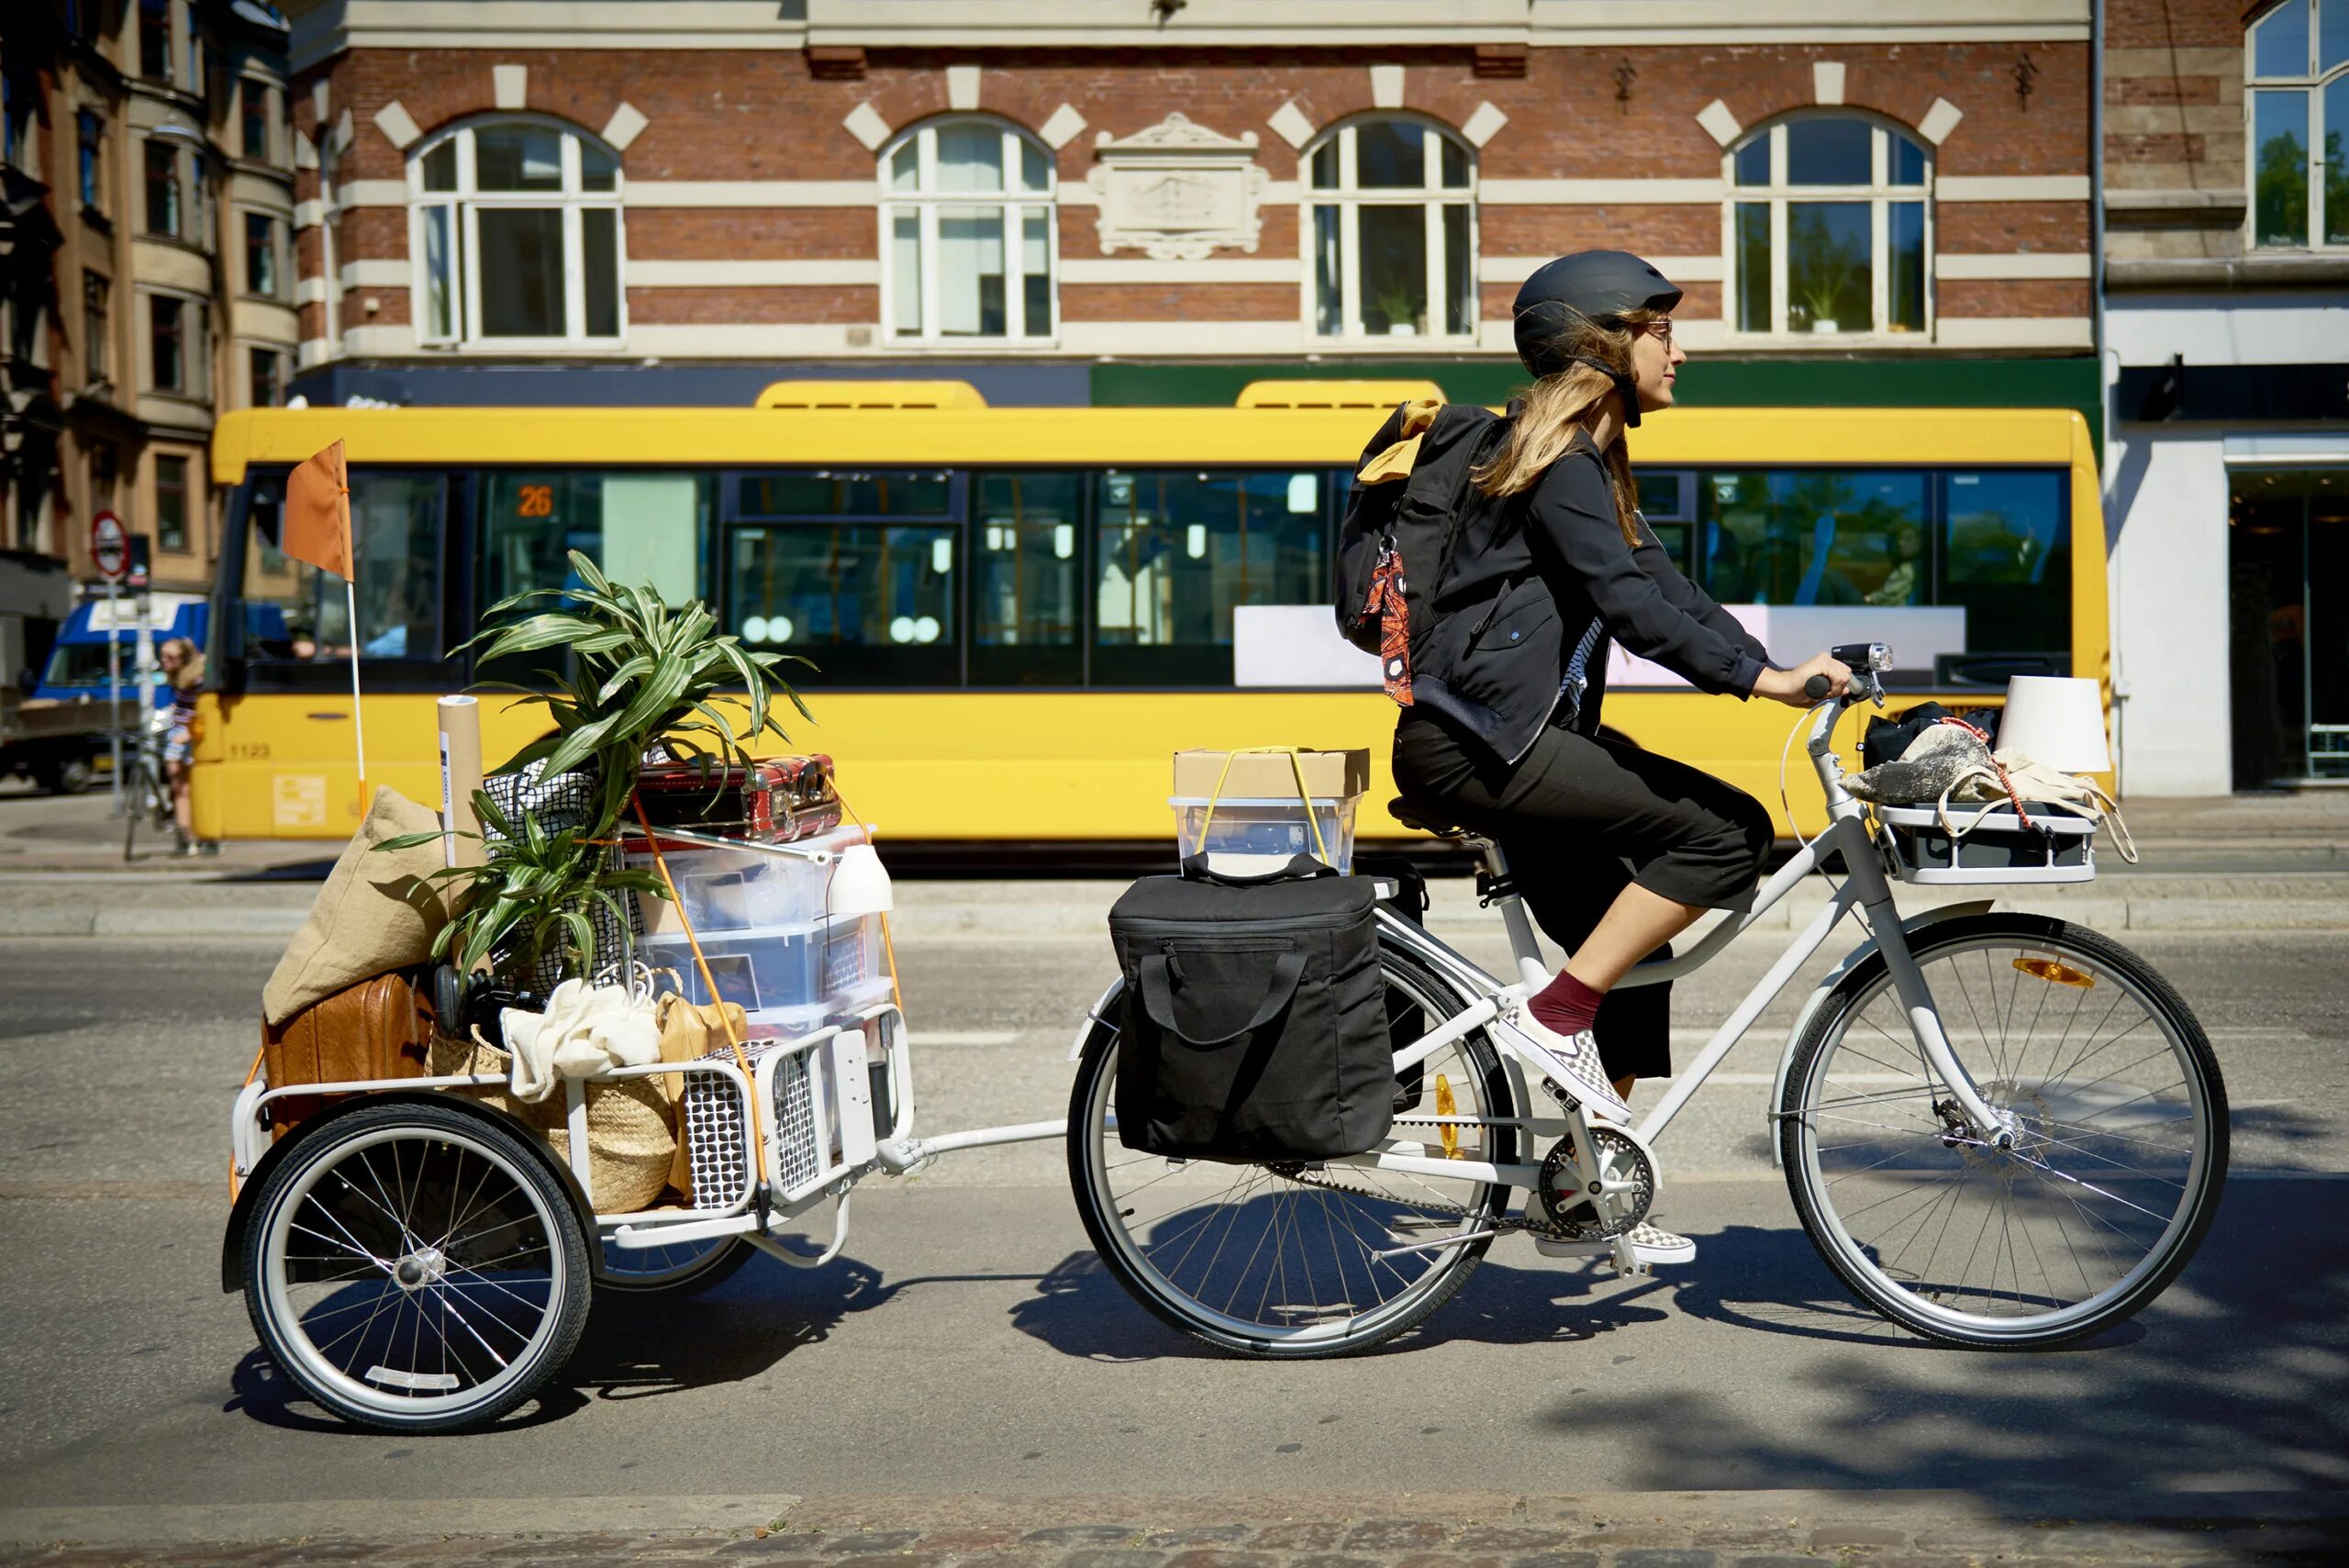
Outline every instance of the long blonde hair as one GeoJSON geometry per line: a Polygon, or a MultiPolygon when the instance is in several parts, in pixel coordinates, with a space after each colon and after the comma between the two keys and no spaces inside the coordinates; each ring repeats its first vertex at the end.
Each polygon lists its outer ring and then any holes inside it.
{"type": "MultiPolygon", "coordinates": [[[[1660,315],[1644,308],[1622,313],[1605,323],[1577,315],[1544,349],[1556,358],[1576,357],[1564,371],[1540,379],[1527,393],[1504,445],[1492,458],[1472,469],[1472,480],[1484,494],[1505,496],[1530,489],[1568,449],[1577,429],[1586,430],[1594,424],[1602,398],[1618,388],[1613,379],[1582,359],[1614,367],[1626,376],[1633,373],[1632,345],[1637,334],[1660,315]]],[[[1619,526],[1628,544],[1638,545],[1636,491],[1629,463],[1627,441],[1620,435],[1602,454],[1609,474],[1619,526]]]]}
{"type": "Polygon", "coordinates": [[[158,651],[158,655],[176,651],[183,660],[181,667],[168,678],[173,690],[183,692],[191,691],[200,686],[203,679],[205,662],[204,655],[187,638],[173,638],[166,640],[158,651]]]}

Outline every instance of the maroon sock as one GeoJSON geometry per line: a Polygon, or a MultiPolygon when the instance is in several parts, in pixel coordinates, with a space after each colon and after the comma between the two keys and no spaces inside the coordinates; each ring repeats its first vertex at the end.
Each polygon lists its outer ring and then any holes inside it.
{"type": "Polygon", "coordinates": [[[1546,987],[1529,997],[1529,1009],[1536,1020],[1554,1032],[1569,1039],[1591,1027],[1606,994],[1591,988],[1563,970],[1546,987]]]}

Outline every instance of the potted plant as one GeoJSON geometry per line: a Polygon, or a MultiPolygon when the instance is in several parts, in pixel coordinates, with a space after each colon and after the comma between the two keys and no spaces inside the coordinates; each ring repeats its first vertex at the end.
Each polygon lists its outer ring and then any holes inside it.
{"type": "MultiPolygon", "coordinates": [[[[572,551],[573,585],[515,594],[490,607],[485,629],[458,648],[491,661],[558,649],[568,654],[563,670],[541,669],[542,688],[490,681],[475,689],[518,693],[520,706],[543,705],[553,728],[492,771],[492,777],[532,773],[543,780],[575,774],[587,781],[587,806],[571,821],[546,820],[531,809],[507,810],[484,790],[473,797],[484,827],[484,864],[450,868],[432,879],[451,886],[458,911],[435,951],[465,973],[489,959],[504,977],[546,984],[573,974],[592,975],[629,925],[623,893],[663,894],[657,877],[619,869],[616,845],[646,752],[655,745],[721,779],[725,771],[750,764],[750,747],[765,732],[789,740],[770,707],[778,694],[807,717],[806,704],[776,671],[791,656],[747,651],[731,636],[718,635],[715,615],[698,600],[672,609],[653,589],[614,585],[586,555],[572,551]],[[533,602],[551,598],[559,605],[533,610],[533,602]]],[[[409,835],[382,848],[411,847],[432,835],[409,835]]]]}

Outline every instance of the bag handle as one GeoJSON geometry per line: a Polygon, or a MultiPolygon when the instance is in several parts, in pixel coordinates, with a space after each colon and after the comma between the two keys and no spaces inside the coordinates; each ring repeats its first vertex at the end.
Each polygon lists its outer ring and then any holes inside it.
{"type": "Polygon", "coordinates": [[[1294,747],[1268,746],[1236,749],[1226,752],[1226,758],[1209,798],[1206,815],[1202,822],[1200,837],[1203,843],[1211,827],[1215,812],[1234,760],[1241,755],[1286,755],[1292,764],[1292,773],[1313,840],[1317,858],[1328,864],[1330,860],[1302,770],[1300,749],[1294,747]]]}
{"type": "Polygon", "coordinates": [[[1281,951],[1273,964],[1267,993],[1252,1016],[1239,1027],[1220,1034],[1203,1036],[1186,1030],[1176,1019],[1173,995],[1174,962],[1170,954],[1159,953],[1143,956],[1137,966],[1145,1013],[1161,1028],[1195,1046],[1219,1046],[1251,1033],[1271,1022],[1288,1007],[1305,966],[1305,955],[1294,950],[1281,951]]]}
{"type": "Polygon", "coordinates": [[[1302,851],[1292,857],[1285,866],[1259,875],[1244,876],[1216,871],[1209,866],[1210,856],[1203,852],[1185,859],[1179,863],[1183,879],[1238,888],[1263,886],[1288,881],[1304,880],[1340,875],[1335,868],[1302,851]]]}

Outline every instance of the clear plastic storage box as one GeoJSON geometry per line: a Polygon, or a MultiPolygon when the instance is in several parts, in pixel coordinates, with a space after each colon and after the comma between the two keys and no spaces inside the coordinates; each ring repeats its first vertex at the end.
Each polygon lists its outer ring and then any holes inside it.
{"type": "MultiPolygon", "coordinates": [[[[720,999],[738,1003],[753,1014],[816,1006],[819,1028],[825,1004],[878,973],[878,917],[870,916],[841,919],[816,919],[788,924],[732,930],[696,923],[695,929],[720,999]]],[[[679,978],[681,994],[696,1005],[713,1000],[684,930],[649,932],[642,941],[643,958],[654,968],[674,970],[679,978]]]]}
{"type": "Polygon", "coordinates": [[[1341,873],[1350,873],[1360,795],[1314,799],[1311,806],[1326,856],[1318,848],[1304,802],[1294,795],[1285,799],[1224,797],[1214,804],[1211,822],[1208,797],[1170,796],[1176,821],[1179,857],[1208,853],[1211,869],[1241,876],[1275,871],[1299,853],[1328,859],[1341,873]]]}
{"type": "MultiPolygon", "coordinates": [[[[718,848],[698,843],[668,851],[664,856],[678,895],[676,903],[646,895],[640,900],[647,931],[655,935],[682,934],[681,912],[697,933],[739,932],[797,925],[822,918],[832,867],[768,847],[718,848]]],[[[852,827],[806,840],[793,847],[837,852],[867,840],[863,828],[852,827]]],[[[626,863],[632,869],[655,871],[654,859],[648,851],[629,854],[626,863]]]]}

